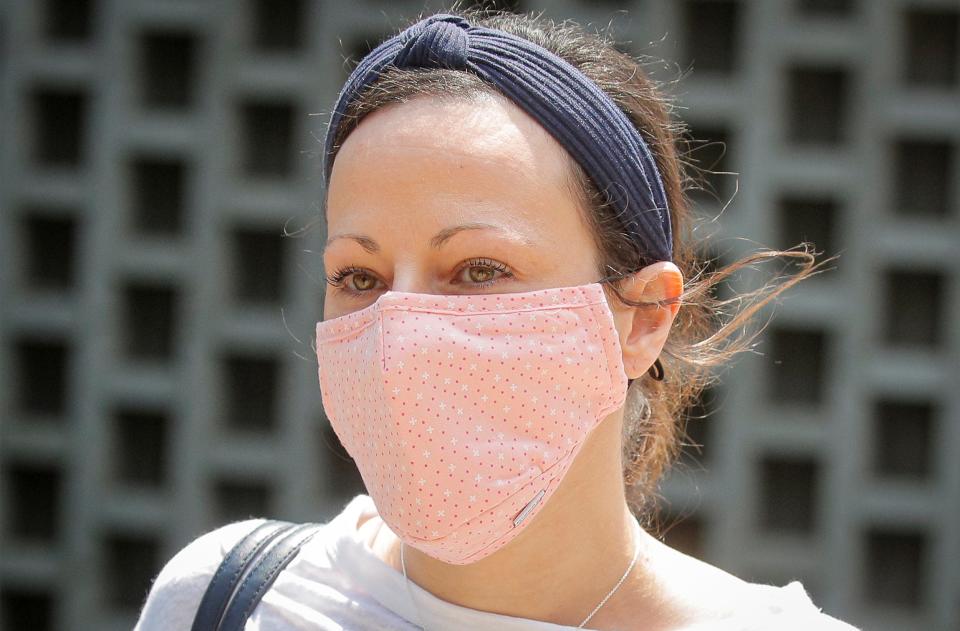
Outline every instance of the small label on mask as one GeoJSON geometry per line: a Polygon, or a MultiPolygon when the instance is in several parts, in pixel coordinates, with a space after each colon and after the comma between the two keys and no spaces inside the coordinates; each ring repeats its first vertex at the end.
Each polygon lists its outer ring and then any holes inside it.
{"type": "Polygon", "coordinates": [[[534,508],[537,506],[544,496],[546,490],[542,489],[518,514],[513,521],[515,527],[522,523],[534,508]]]}

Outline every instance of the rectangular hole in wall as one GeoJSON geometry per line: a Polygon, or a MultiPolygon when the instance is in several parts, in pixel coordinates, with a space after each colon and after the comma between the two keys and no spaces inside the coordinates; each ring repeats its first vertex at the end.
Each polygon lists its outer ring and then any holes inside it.
{"type": "Polygon", "coordinates": [[[670,547],[698,559],[705,559],[705,542],[706,530],[704,520],[701,516],[695,514],[666,517],[661,531],[662,540],[670,547]]]}
{"type": "Polygon", "coordinates": [[[6,538],[26,543],[55,544],[61,534],[61,495],[63,484],[63,476],[60,466],[43,463],[11,462],[3,467],[7,503],[3,512],[6,517],[6,538]]]}
{"type": "Polygon", "coordinates": [[[54,627],[56,601],[53,592],[42,589],[3,585],[0,589],[0,628],[12,631],[53,631],[54,627]]]}
{"type": "MultiPolygon", "coordinates": [[[[613,46],[617,51],[632,57],[638,57],[642,55],[640,48],[635,41],[620,40],[612,42],[613,46]]],[[[650,68],[650,76],[653,78],[659,78],[657,75],[657,69],[650,68]]],[[[593,0],[599,4],[608,0],[593,0]]]]}
{"type": "Polygon", "coordinates": [[[224,419],[226,427],[243,431],[269,431],[277,427],[277,410],[280,382],[280,363],[276,358],[264,356],[236,355],[228,355],[223,360],[223,368],[225,381],[224,396],[225,404],[224,419]]]}
{"type": "Polygon", "coordinates": [[[866,566],[863,573],[866,582],[865,594],[868,605],[888,607],[892,606],[910,609],[917,609],[921,607],[926,585],[926,559],[928,543],[926,534],[918,530],[889,530],[882,527],[873,527],[867,531],[865,536],[866,550],[866,566]]]}
{"type": "Polygon", "coordinates": [[[884,276],[885,314],[883,336],[886,343],[891,346],[911,346],[937,349],[943,341],[944,308],[945,298],[945,283],[943,274],[937,271],[904,270],[888,270],[884,276]]]}
{"type": "Polygon", "coordinates": [[[681,461],[693,467],[705,467],[710,458],[711,450],[709,446],[710,436],[715,434],[714,424],[718,422],[719,417],[716,413],[720,401],[721,393],[718,385],[714,384],[703,389],[693,405],[684,412],[684,428],[687,436],[683,441],[680,454],[681,461]]]}
{"type": "Polygon", "coordinates": [[[253,518],[270,517],[273,511],[273,488],[267,481],[228,478],[215,481],[214,486],[215,520],[221,524],[253,518]]]}
{"type": "Polygon", "coordinates": [[[366,493],[365,485],[354,461],[342,444],[328,420],[324,417],[321,421],[318,433],[319,439],[318,443],[321,475],[320,488],[324,489],[325,495],[341,502],[345,502],[359,494],[366,493]]]}
{"type": "Polygon", "coordinates": [[[93,17],[93,8],[91,0],[43,0],[43,27],[46,38],[51,41],[68,42],[81,42],[91,38],[93,17]]]}
{"type": "Polygon", "coordinates": [[[579,4],[583,5],[589,8],[595,8],[608,9],[612,7],[617,9],[622,8],[622,0],[578,0],[579,4]]]}
{"type": "Polygon", "coordinates": [[[180,158],[164,156],[138,156],[133,159],[130,166],[132,214],[134,230],[143,235],[175,236],[183,231],[186,201],[186,181],[188,173],[188,166],[186,161],[180,158]]]}
{"type": "Polygon", "coordinates": [[[343,51],[344,61],[341,65],[341,76],[340,81],[345,82],[351,72],[361,60],[381,42],[390,37],[390,33],[386,31],[377,32],[375,31],[368,31],[364,32],[354,33],[349,36],[344,37],[346,43],[343,47],[343,51]]]}
{"type": "Polygon", "coordinates": [[[899,139],[893,146],[894,212],[906,216],[942,218],[947,215],[953,203],[952,197],[955,148],[948,140],[899,139]]]}
{"type": "Polygon", "coordinates": [[[233,260],[233,294],[236,301],[242,304],[262,304],[271,305],[281,302],[284,296],[285,258],[284,238],[280,228],[269,228],[237,227],[232,230],[233,260]]]}
{"type": "Polygon", "coordinates": [[[822,330],[794,329],[781,326],[772,326],[769,330],[769,350],[767,354],[769,398],[773,403],[797,403],[811,405],[816,405],[822,403],[824,392],[824,384],[828,378],[827,349],[827,334],[822,330]]]}
{"type": "Polygon", "coordinates": [[[141,59],[140,86],[141,105],[146,108],[153,108],[179,110],[186,109],[193,105],[195,89],[194,85],[198,53],[197,37],[190,32],[149,30],[140,34],[139,41],[141,59]]]}
{"type": "Polygon", "coordinates": [[[240,106],[240,114],[242,129],[241,137],[243,141],[242,167],[245,174],[253,176],[274,177],[284,177],[292,174],[294,163],[293,147],[295,124],[295,108],[291,103],[276,101],[248,101],[240,106]]]}
{"type": "Polygon", "coordinates": [[[736,168],[732,156],[732,135],[728,128],[721,127],[697,126],[693,133],[688,160],[692,163],[691,174],[696,179],[696,187],[688,190],[689,197],[694,204],[707,207],[722,206],[729,202],[736,189],[737,175],[731,172],[736,168]]]}
{"type": "Polygon", "coordinates": [[[839,206],[835,199],[827,197],[810,197],[789,195],[781,198],[778,203],[780,231],[779,242],[783,249],[791,248],[805,241],[813,243],[817,251],[824,252],[827,257],[834,253],[840,242],[836,233],[839,220],[839,206]]]}
{"type": "Polygon", "coordinates": [[[836,146],[845,142],[847,135],[847,114],[849,83],[848,71],[842,68],[797,65],[789,68],[786,75],[788,88],[785,103],[787,110],[787,138],[790,143],[806,145],[821,145],[836,146]]]}
{"type": "Polygon", "coordinates": [[[135,409],[120,409],[114,416],[112,451],[113,475],[115,479],[123,484],[155,488],[161,487],[165,481],[168,464],[168,444],[170,429],[170,419],[168,414],[162,411],[135,409]]]}
{"type": "Polygon", "coordinates": [[[178,299],[177,292],[172,286],[152,283],[128,282],[123,290],[125,323],[124,332],[125,354],[127,358],[138,361],[168,361],[173,358],[176,332],[176,314],[178,299]]]}
{"type": "Polygon", "coordinates": [[[960,9],[911,8],[904,11],[905,41],[905,62],[903,70],[903,80],[906,85],[933,87],[955,87],[960,81],[958,67],[958,48],[960,48],[960,9]]]}
{"type": "Polygon", "coordinates": [[[874,475],[881,477],[891,477],[913,479],[923,479],[928,478],[932,470],[931,462],[934,442],[936,437],[935,418],[936,407],[930,401],[912,401],[894,400],[885,398],[875,402],[874,412],[873,451],[872,466],[874,475]]]}
{"type": "Polygon", "coordinates": [[[23,229],[25,249],[25,282],[29,289],[63,291],[71,289],[75,282],[75,267],[77,232],[77,222],[72,216],[60,214],[50,215],[43,213],[28,213],[23,220],[23,229]]]}
{"type": "Polygon", "coordinates": [[[65,341],[56,338],[34,337],[23,337],[15,343],[17,398],[17,407],[20,412],[27,414],[60,417],[66,413],[68,396],[68,377],[69,349],[65,341]]]}
{"type": "MultiPolygon", "coordinates": [[[[489,10],[518,13],[524,11],[525,2],[522,0],[467,0],[460,4],[467,8],[474,8],[484,10],[489,10]]],[[[605,0],[592,0],[593,5],[605,0]]]]}
{"type": "Polygon", "coordinates": [[[797,0],[797,9],[801,14],[813,17],[837,18],[847,16],[852,13],[856,0],[797,0]]]}
{"type": "Polygon", "coordinates": [[[65,87],[37,87],[32,90],[30,110],[33,118],[32,131],[32,157],[35,164],[42,167],[67,168],[80,168],[85,158],[86,117],[87,113],[87,96],[82,90],[65,87]]]}
{"type": "Polygon", "coordinates": [[[810,535],[815,530],[818,519],[819,468],[817,463],[812,457],[780,456],[766,456],[761,460],[759,469],[760,483],[760,509],[759,525],[766,532],[777,534],[787,534],[810,535]]]}
{"type": "MultiPolygon", "coordinates": [[[[698,252],[697,257],[703,269],[702,276],[704,278],[721,271],[727,263],[727,255],[718,248],[712,243],[707,242],[698,247],[698,252]]],[[[729,276],[724,279],[716,282],[711,289],[711,293],[714,298],[718,300],[726,300],[735,297],[735,290],[733,286],[731,277],[729,276]]]]}
{"type": "Polygon", "coordinates": [[[295,51],[303,46],[306,21],[304,17],[305,6],[302,0],[252,0],[252,17],[251,24],[253,29],[252,38],[255,47],[259,50],[265,52],[286,52],[295,51]]]}
{"type": "Polygon", "coordinates": [[[698,74],[711,74],[728,75],[734,73],[739,65],[740,13],[740,2],[728,0],[687,0],[683,5],[683,40],[684,56],[683,65],[686,69],[692,65],[694,79],[698,74]]]}
{"type": "Polygon", "coordinates": [[[162,567],[161,550],[161,542],[157,536],[137,533],[111,532],[105,535],[102,542],[103,568],[103,582],[106,604],[109,608],[119,611],[134,613],[142,606],[154,578],[162,567]]]}

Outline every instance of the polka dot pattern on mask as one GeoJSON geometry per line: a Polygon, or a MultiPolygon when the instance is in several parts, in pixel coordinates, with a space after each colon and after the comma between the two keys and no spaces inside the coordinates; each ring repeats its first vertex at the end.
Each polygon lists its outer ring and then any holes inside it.
{"type": "Polygon", "coordinates": [[[509,294],[439,295],[388,291],[366,308],[317,324],[317,354],[323,407],[345,448],[353,456],[381,517],[398,536],[427,554],[450,563],[470,563],[504,546],[532,521],[558,485],[591,429],[624,402],[627,384],[617,332],[601,284],[594,284],[509,294]],[[539,501],[515,527],[515,519],[539,493],[539,501]]]}

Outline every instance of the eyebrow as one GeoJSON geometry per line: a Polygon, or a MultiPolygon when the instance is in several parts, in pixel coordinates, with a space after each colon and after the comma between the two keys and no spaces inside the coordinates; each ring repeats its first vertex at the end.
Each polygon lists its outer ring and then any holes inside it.
{"type": "MultiPolygon", "coordinates": [[[[434,249],[439,249],[451,238],[459,232],[470,230],[495,230],[524,245],[532,245],[531,241],[520,233],[507,230],[498,225],[479,222],[473,222],[441,229],[429,242],[434,249]]],[[[380,252],[380,245],[373,239],[363,234],[343,233],[329,238],[325,245],[325,251],[335,240],[348,239],[355,241],[368,252],[372,254],[380,252]]]]}

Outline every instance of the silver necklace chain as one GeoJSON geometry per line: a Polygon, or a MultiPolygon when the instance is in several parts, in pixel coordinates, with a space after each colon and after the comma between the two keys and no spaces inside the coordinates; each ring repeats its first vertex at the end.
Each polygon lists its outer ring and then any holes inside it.
{"type": "MultiPolygon", "coordinates": [[[[635,541],[634,545],[635,549],[633,558],[624,573],[615,585],[592,611],[578,626],[578,628],[583,628],[618,589],[619,589],[633,569],[640,555],[641,547],[639,539],[641,538],[635,534],[635,541]]],[[[634,519],[635,531],[639,528],[639,524],[634,519]]]]}
{"type": "MultiPolygon", "coordinates": [[[[614,586],[584,620],[579,624],[577,628],[583,628],[623,584],[633,569],[640,556],[641,547],[639,541],[640,537],[635,534],[635,551],[632,559],[625,572],[614,586]]],[[[404,544],[402,540],[400,542],[400,556],[403,573],[408,594],[415,607],[416,605],[410,586],[405,564],[404,551],[404,544]]],[[[639,528],[638,524],[634,519],[635,528],[639,528]]]]}

